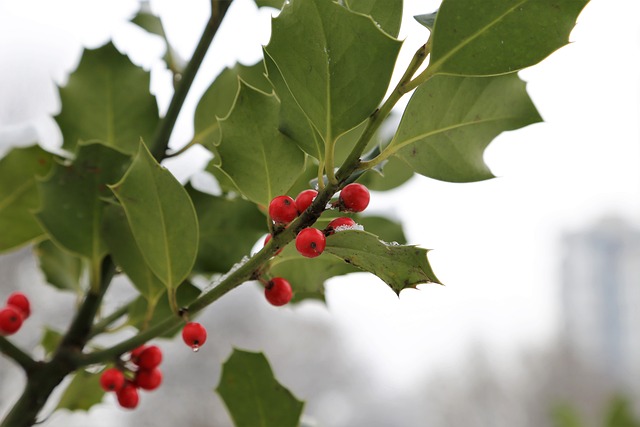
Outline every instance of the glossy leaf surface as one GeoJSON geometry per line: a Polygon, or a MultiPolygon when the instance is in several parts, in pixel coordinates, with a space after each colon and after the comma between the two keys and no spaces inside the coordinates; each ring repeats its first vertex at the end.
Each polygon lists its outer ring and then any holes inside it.
{"type": "Polygon", "coordinates": [[[325,251],[342,259],[346,262],[360,269],[374,274],[384,281],[398,294],[404,289],[413,288],[420,283],[439,283],[429,264],[427,257],[428,250],[414,246],[408,246],[389,244],[381,241],[374,235],[367,232],[352,230],[346,230],[328,237],[325,251]]]}
{"type": "Polygon", "coordinates": [[[325,281],[333,277],[359,271],[359,270],[334,257],[322,256],[315,258],[307,258],[299,254],[294,244],[289,244],[284,250],[270,261],[270,272],[273,277],[285,277],[290,283],[294,293],[292,302],[297,302],[307,299],[318,299],[324,301],[324,285],[325,281]]]}
{"type": "Polygon", "coordinates": [[[51,173],[39,185],[42,203],[36,215],[43,227],[56,242],[69,251],[97,262],[108,252],[101,236],[101,225],[104,203],[102,199],[111,195],[107,185],[115,182],[121,178],[129,163],[129,157],[102,144],[92,143],[79,145],[76,159],[72,162],[56,163],[51,173]]]}
{"type": "Polygon", "coordinates": [[[569,35],[575,24],[578,15],[589,0],[444,0],[439,8],[433,32],[433,44],[431,58],[431,67],[439,73],[471,76],[494,75],[514,72],[537,63],[568,42],[569,35]]]}
{"type": "Polygon", "coordinates": [[[233,353],[224,364],[220,381],[216,390],[222,398],[230,413],[236,427],[294,427],[298,426],[304,403],[300,401],[287,389],[277,381],[267,360],[263,354],[234,349],[233,353]]]}
{"type": "Polygon", "coordinates": [[[198,228],[197,219],[193,205],[186,191],[171,173],[156,162],[144,144],[140,143],[139,150],[130,167],[120,182],[110,187],[124,209],[129,225],[138,247],[149,267],[162,282],[170,289],[175,289],[190,272],[195,260],[198,244],[198,228]]]}
{"type": "Polygon", "coordinates": [[[220,167],[232,180],[245,197],[254,202],[266,206],[272,198],[287,191],[296,180],[304,166],[304,153],[298,149],[295,143],[278,130],[278,120],[279,102],[275,96],[266,94],[243,84],[230,115],[220,122],[222,134],[222,139],[217,149],[221,163],[220,167]]]}
{"type": "Polygon", "coordinates": [[[483,158],[484,149],[500,133],[541,121],[539,114],[526,92],[525,85],[514,73],[510,75],[480,78],[448,76],[437,76],[420,86],[413,95],[405,111],[398,130],[391,144],[391,150],[420,174],[440,180],[454,182],[467,182],[483,180],[493,177],[483,158]]]}
{"type": "Polygon", "coordinates": [[[158,107],[154,96],[149,92],[150,74],[134,65],[126,56],[117,51],[113,44],[109,43],[98,49],[85,51],[78,67],[71,75],[66,85],[59,90],[63,111],[55,118],[63,134],[63,148],[73,152],[80,141],[100,141],[125,153],[132,154],[136,152],[140,138],[151,141],[158,119],[158,107]]]}
{"type": "Polygon", "coordinates": [[[371,16],[374,21],[386,32],[393,37],[397,37],[401,26],[403,6],[403,0],[345,0],[346,5],[350,10],[371,16]]]}
{"type": "Polygon", "coordinates": [[[266,229],[266,217],[256,208],[255,204],[239,198],[232,199],[214,196],[198,191],[188,185],[187,189],[196,210],[200,231],[199,249],[194,270],[201,272],[212,273],[216,272],[223,273],[227,271],[244,256],[248,256],[253,246],[266,229]]]}
{"type": "Polygon", "coordinates": [[[105,393],[100,386],[99,379],[99,374],[89,372],[79,369],[63,394],[57,407],[59,409],[66,409],[72,411],[87,411],[93,406],[101,402],[105,393]]]}
{"type": "Polygon", "coordinates": [[[194,115],[194,141],[205,146],[215,152],[214,145],[220,141],[220,132],[218,120],[227,116],[232,107],[240,87],[239,78],[249,85],[266,93],[271,92],[272,88],[265,75],[265,64],[261,61],[253,65],[249,66],[237,63],[233,68],[226,68],[221,72],[203,95],[199,102],[194,115]]]}
{"type": "MultiPolygon", "coordinates": [[[[325,142],[333,142],[339,135],[360,123],[375,110],[386,92],[401,43],[381,31],[370,18],[353,12],[329,0],[293,0],[286,4],[278,17],[273,20],[271,39],[265,50],[276,66],[284,84],[294,100],[317,130],[325,142]],[[366,76],[361,73],[367,69],[366,76]]],[[[284,90],[276,85],[276,91],[279,95],[284,90]]]]}
{"type": "Polygon", "coordinates": [[[50,240],[46,240],[41,242],[35,247],[34,252],[38,260],[40,268],[44,274],[47,282],[61,290],[68,290],[76,292],[81,290],[80,280],[83,272],[83,264],[81,258],[66,251],[50,240]]]}
{"type": "Polygon", "coordinates": [[[44,235],[44,231],[31,212],[39,207],[40,201],[37,186],[37,177],[45,176],[52,166],[53,159],[51,154],[34,145],[26,148],[15,148],[0,160],[0,231],[0,253],[17,248],[44,235]]]}
{"type": "Polygon", "coordinates": [[[103,229],[103,237],[116,264],[124,271],[140,294],[153,304],[157,301],[159,297],[165,290],[165,284],[154,273],[147,263],[137,244],[127,219],[126,214],[122,206],[110,205],[105,208],[103,229]]]}

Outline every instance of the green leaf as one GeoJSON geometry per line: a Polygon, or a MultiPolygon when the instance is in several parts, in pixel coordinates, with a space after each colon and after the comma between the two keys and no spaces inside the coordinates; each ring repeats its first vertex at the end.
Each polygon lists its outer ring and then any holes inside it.
{"type": "Polygon", "coordinates": [[[414,19],[419,23],[424,26],[431,31],[433,31],[434,26],[437,15],[437,11],[435,11],[435,12],[427,14],[418,15],[414,16],[414,19]]]}
{"type": "Polygon", "coordinates": [[[240,192],[233,181],[229,177],[224,171],[219,168],[218,158],[214,157],[206,166],[205,171],[212,175],[212,176],[217,182],[220,187],[221,191],[226,194],[231,193],[236,193],[240,194],[240,192]]]}
{"type": "Polygon", "coordinates": [[[159,17],[145,11],[141,11],[130,21],[133,23],[142,28],[148,32],[159,36],[166,39],[166,36],[162,22],[159,17]]]}
{"type": "Polygon", "coordinates": [[[198,218],[200,233],[199,247],[194,270],[201,272],[212,273],[216,272],[225,273],[244,256],[249,254],[259,237],[265,233],[266,225],[266,217],[256,208],[255,204],[239,198],[230,199],[211,195],[197,191],[192,186],[187,186],[187,190],[193,202],[198,218]]]}
{"type": "Polygon", "coordinates": [[[565,44],[580,12],[589,0],[444,0],[439,9],[433,32],[433,41],[430,66],[436,73],[472,76],[495,75],[514,72],[537,63],[565,44]]]}
{"type": "Polygon", "coordinates": [[[39,195],[36,184],[37,178],[43,176],[50,170],[52,163],[52,155],[35,145],[27,148],[14,148],[6,156],[0,160],[0,230],[0,253],[15,249],[43,236],[44,232],[32,214],[33,210],[39,206],[39,195]]]}
{"type": "Polygon", "coordinates": [[[348,263],[365,271],[373,273],[385,282],[398,294],[404,289],[413,288],[420,283],[439,283],[429,264],[427,257],[428,250],[414,246],[407,246],[391,244],[380,241],[376,236],[370,233],[356,230],[345,230],[328,237],[325,252],[341,258],[348,263]]]}
{"type": "Polygon", "coordinates": [[[116,205],[108,205],[104,211],[103,232],[103,237],[116,264],[124,271],[140,294],[148,300],[151,304],[155,304],[160,296],[165,290],[165,285],[154,273],[147,264],[144,256],[140,250],[133,235],[127,219],[126,214],[122,206],[116,205]]]}
{"type": "MultiPolygon", "coordinates": [[[[272,21],[272,32],[271,39],[265,50],[276,66],[283,81],[293,98],[325,141],[330,144],[341,134],[359,124],[377,108],[387,89],[401,43],[380,30],[370,18],[353,12],[329,0],[294,0],[286,4],[279,16],[272,21]]],[[[276,85],[276,91],[283,102],[282,93],[276,85]]]]}
{"type": "Polygon", "coordinates": [[[43,349],[45,353],[45,357],[51,355],[57,348],[63,337],[63,334],[47,327],[45,327],[43,335],[41,339],[40,345],[43,349]]]}
{"type": "Polygon", "coordinates": [[[376,169],[369,170],[359,181],[361,183],[371,190],[378,191],[386,191],[394,189],[405,183],[407,181],[414,175],[412,168],[404,161],[397,157],[390,157],[382,166],[380,172],[376,169]]]}
{"type": "Polygon", "coordinates": [[[438,76],[421,85],[413,95],[405,111],[397,132],[388,149],[410,165],[417,173],[440,180],[454,182],[467,182],[483,180],[493,177],[483,158],[484,149],[500,132],[516,129],[542,120],[526,92],[525,84],[515,74],[481,78],[449,76],[438,76]]]}
{"type": "Polygon", "coordinates": [[[157,163],[144,144],[141,141],[138,152],[126,174],[117,184],[109,186],[116,196],[124,209],[131,230],[140,251],[149,267],[168,289],[175,289],[190,273],[196,257],[198,244],[198,227],[197,218],[193,204],[186,191],[170,172],[157,163]]]}
{"type": "Polygon", "coordinates": [[[139,139],[151,140],[158,121],[158,107],[154,96],[149,93],[150,74],[134,65],[126,56],[119,53],[112,43],[95,50],[86,50],[77,69],[69,78],[67,85],[59,90],[63,110],[56,118],[64,139],[63,148],[73,152],[79,142],[98,140],[111,147],[128,154],[135,154],[139,139]]]}
{"type": "MultiPolygon", "coordinates": [[[[151,303],[142,296],[136,299],[129,308],[128,315],[128,323],[134,327],[141,331],[152,327],[172,316],[175,316],[171,309],[168,297],[165,291],[156,302],[151,303]]],[[[176,294],[178,307],[185,307],[192,303],[201,293],[199,289],[189,282],[183,282],[177,289],[176,294]]],[[[163,332],[159,337],[166,338],[172,338],[183,328],[179,327],[163,332]]]]}
{"type": "Polygon", "coordinates": [[[304,402],[300,401],[287,389],[280,384],[274,377],[271,367],[263,354],[234,349],[233,353],[224,364],[220,382],[216,390],[222,398],[228,409],[236,427],[297,427],[302,413],[304,402]]]}
{"type": "Polygon", "coordinates": [[[304,166],[304,153],[298,149],[294,142],[277,129],[279,104],[275,95],[269,95],[242,84],[233,108],[228,117],[220,121],[222,137],[218,150],[220,161],[220,167],[232,180],[245,197],[254,202],[266,206],[272,198],[287,191],[296,180],[304,166]]]}
{"type": "Polygon", "coordinates": [[[385,32],[394,37],[398,37],[402,19],[403,0],[344,0],[350,10],[370,16],[385,32]]]}
{"type": "Polygon", "coordinates": [[[273,258],[270,262],[270,272],[272,277],[285,277],[290,283],[294,292],[292,302],[299,302],[305,299],[316,299],[324,301],[325,297],[324,286],[325,281],[333,277],[359,271],[357,269],[334,257],[328,257],[306,258],[299,254],[294,244],[289,244],[284,248],[282,252],[273,258]]]}
{"type": "Polygon", "coordinates": [[[62,396],[58,404],[57,409],[66,409],[72,411],[87,411],[93,406],[101,402],[105,392],[100,386],[99,379],[100,374],[79,370],[75,375],[62,396]]]}
{"type": "Polygon", "coordinates": [[[36,215],[43,227],[56,243],[75,254],[90,259],[95,264],[108,252],[102,239],[100,231],[104,204],[102,198],[111,196],[106,184],[115,182],[122,176],[130,161],[129,157],[100,143],[87,143],[79,145],[76,159],[72,162],[56,163],[51,172],[39,185],[42,204],[36,215]]]}
{"type": "Polygon", "coordinates": [[[256,5],[259,7],[271,7],[280,10],[285,2],[285,0],[255,0],[256,5]]]}
{"type": "Polygon", "coordinates": [[[248,66],[237,63],[233,68],[225,68],[218,76],[203,95],[199,102],[194,115],[194,140],[215,152],[214,145],[218,144],[220,138],[218,120],[227,116],[232,107],[240,86],[240,79],[249,85],[266,93],[271,92],[272,88],[265,75],[266,70],[262,60],[254,65],[248,66]]]}
{"type": "Polygon", "coordinates": [[[324,155],[324,147],[320,136],[309,119],[301,109],[293,95],[291,93],[278,68],[273,60],[265,50],[264,53],[264,60],[270,82],[271,82],[280,101],[280,107],[278,129],[284,134],[295,141],[299,148],[311,156],[317,159],[323,159],[324,155]]]}
{"type": "Polygon", "coordinates": [[[366,231],[377,236],[385,241],[402,244],[406,244],[406,238],[403,229],[402,224],[385,217],[379,216],[367,216],[355,215],[354,220],[359,224],[363,226],[366,231]]]}
{"type": "Polygon", "coordinates": [[[49,239],[41,242],[35,247],[34,251],[39,261],[39,265],[48,283],[61,290],[68,290],[78,292],[81,290],[80,280],[83,272],[83,263],[81,258],[61,248],[49,239]]]}

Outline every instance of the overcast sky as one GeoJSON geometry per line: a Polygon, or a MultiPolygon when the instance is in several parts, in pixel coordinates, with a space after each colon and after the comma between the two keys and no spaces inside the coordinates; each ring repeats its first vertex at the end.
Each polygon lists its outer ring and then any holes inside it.
{"type": "MultiPolygon", "coordinates": [[[[574,43],[559,50],[541,64],[520,72],[545,122],[499,136],[486,152],[486,160],[498,178],[475,184],[448,184],[418,176],[394,194],[373,194],[370,212],[383,211],[404,221],[410,242],[431,249],[432,266],[446,286],[425,285],[419,290],[403,291],[399,300],[379,279],[364,274],[332,281],[328,288],[328,310],[352,344],[353,355],[372,365],[390,384],[400,387],[411,381],[415,374],[453,364],[471,344],[480,341],[489,346],[491,353],[506,360],[524,344],[540,342],[552,335],[558,324],[559,270],[559,239],[563,232],[587,227],[604,215],[616,214],[637,224],[640,204],[640,25],[640,3],[636,0],[592,0],[581,16],[571,38],[574,43]]],[[[70,71],[77,65],[82,46],[97,47],[113,37],[118,47],[130,53],[136,62],[154,71],[152,84],[163,112],[169,100],[169,75],[160,67],[161,42],[150,40],[125,21],[136,9],[136,1],[38,0],[0,0],[0,152],[10,145],[28,144],[36,139],[51,148],[61,139],[51,118],[60,110],[55,83],[63,84],[70,71]]],[[[212,48],[218,55],[208,55],[179,120],[172,143],[178,148],[192,136],[192,116],[197,100],[222,67],[236,62],[253,63],[260,57],[261,45],[268,43],[270,10],[256,11],[252,0],[237,0],[212,48]]],[[[207,0],[177,1],[152,1],[153,8],[163,16],[171,40],[180,54],[188,58],[196,43],[207,15],[207,0]]],[[[410,17],[435,10],[439,1],[407,1],[405,6],[406,18],[400,37],[406,40],[400,64],[406,63],[416,47],[425,42],[427,31],[410,17]]],[[[183,160],[168,165],[180,179],[186,179],[192,167],[206,164],[205,150],[195,149],[183,160]]],[[[292,308],[310,316],[319,311],[315,302],[292,308]]]]}

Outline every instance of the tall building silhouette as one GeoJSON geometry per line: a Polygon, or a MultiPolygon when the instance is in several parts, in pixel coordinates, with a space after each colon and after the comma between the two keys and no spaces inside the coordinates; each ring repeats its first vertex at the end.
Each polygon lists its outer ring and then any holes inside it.
{"type": "Polygon", "coordinates": [[[576,356],[584,363],[603,373],[621,390],[640,396],[640,230],[620,218],[609,217],[582,231],[567,233],[562,239],[563,251],[562,313],[565,336],[576,356]]]}

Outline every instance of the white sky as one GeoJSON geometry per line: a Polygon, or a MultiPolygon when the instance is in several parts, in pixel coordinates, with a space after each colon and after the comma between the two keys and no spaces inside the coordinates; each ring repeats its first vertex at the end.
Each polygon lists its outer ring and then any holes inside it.
{"type": "MultiPolygon", "coordinates": [[[[486,342],[492,354],[506,359],[523,345],[548,338],[558,325],[559,265],[559,238],[562,232],[590,225],[602,215],[616,213],[638,224],[640,201],[640,29],[640,3],[636,0],[592,0],[580,17],[570,45],[558,51],[540,65],[520,72],[545,122],[502,135],[487,149],[486,159],[498,179],[472,184],[449,184],[418,177],[393,194],[373,194],[371,212],[383,211],[403,220],[411,243],[434,249],[430,257],[437,275],[448,286],[429,285],[402,293],[400,300],[374,276],[359,275],[333,281],[328,286],[329,311],[351,344],[352,355],[373,366],[383,380],[402,388],[419,373],[454,363],[472,343],[486,342]]],[[[130,52],[136,62],[154,70],[152,86],[157,89],[161,108],[166,109],[168,76],[157,64],[162,49],[158,40],[149,40],[124,21],[137,7],[134,0],[19,0],[0,0],[0,152],[10,144],[29,144],[38,134],[43,145],[53,146],[60,141],[51,117],[60,109],[53,80],[62,83],[77,63],[82,46],[97,47],[113,36],[118,47],[130,52]],[[131,41],[140,39],[145,47],[131,41]]],[[[192,116],[197,100],[221,68],[237,61],[252,63],[261,55],[260,45],[268,43],[270,10],[256,12],[252,0],[237,0],[226,24],[211,47],[217,56],[208,55],[179,120],[172,142],[176,148],[188,141],[192,133],[192,116]]],[[[155,10],[164,16],[166,28],[179,53],[188,58],[207,16],[207,0],[176,1],[160,0],[151,2],[155,10]]],[[[439,1],[405,1],[406,22],[400,37],[406,39],[401,63],[406,63],[416,47],[423,43],[428,32],[410,17],[435,10],[439,1]]],[[[183,160],[168,165],[184,180],[186,168],[205,164],[204,150],[194,149],[183,160]]],[[[293,309],[312,315],[318,309],[312,302],[293,309]]]]}

